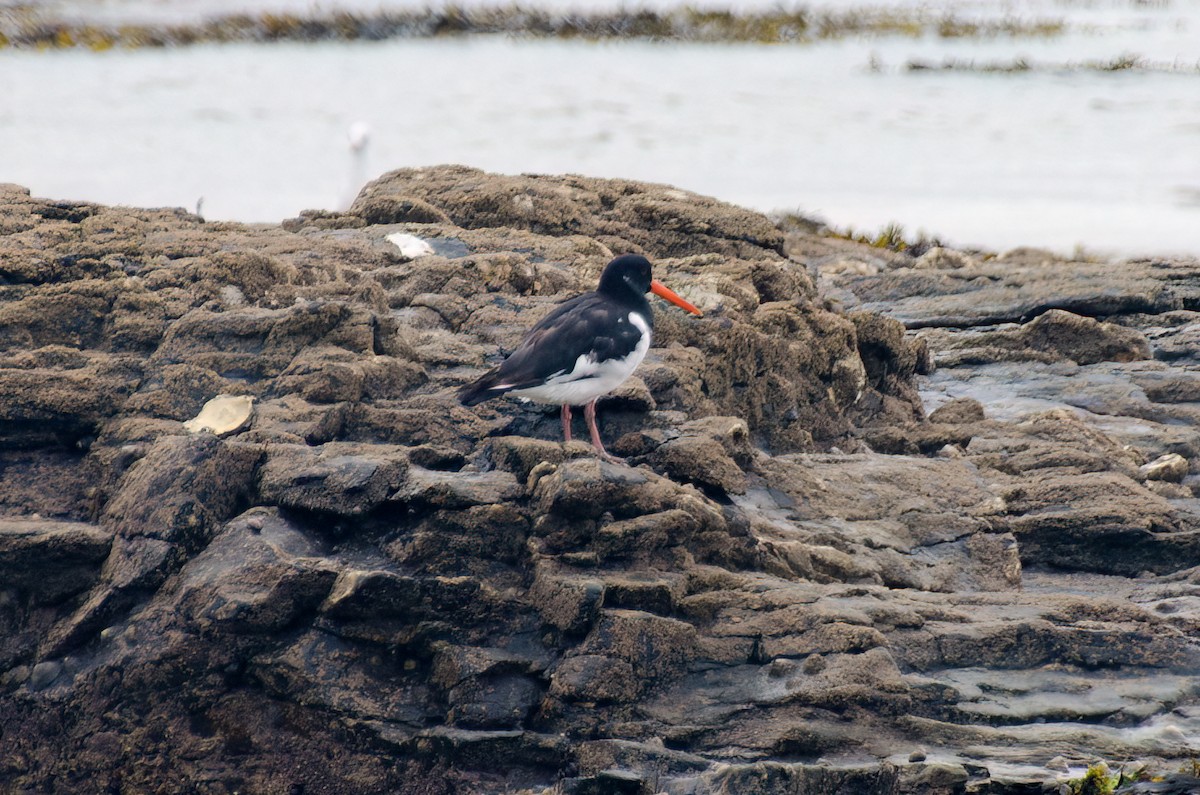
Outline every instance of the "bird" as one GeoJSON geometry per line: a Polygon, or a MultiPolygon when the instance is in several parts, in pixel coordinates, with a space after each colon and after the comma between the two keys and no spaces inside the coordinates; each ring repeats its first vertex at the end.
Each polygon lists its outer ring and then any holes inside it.
{"type": "Polygon", "coordinates": [[[596,423],[596,401],[621,385],[644,359],[652,339],[653,315],[646,293],[652,293],[699,317],[703,312],[652,277],[651,263],[645,256],[626,254],[612,259],[603,270],[596,290],[578,295],[560,304],[529,331],[515,350],[497,367],[458,391],[458,400],[469,407],[505,394],[560,406],[564,440],[571,441],[571,406],[582,405],[593,445],[603,458],[617,460],[605,450],[596,423]]]}

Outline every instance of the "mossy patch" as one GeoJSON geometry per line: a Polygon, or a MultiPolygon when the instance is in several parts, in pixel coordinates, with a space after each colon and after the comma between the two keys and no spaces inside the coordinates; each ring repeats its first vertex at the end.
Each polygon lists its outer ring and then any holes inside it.
{"type": "Polygon", "coordinates": [[[1137,766],[1123,767],[1113,774],[1104,760],[1090,766],[1082,776],[1066,782],[1064,791],[1072,795],[1112,795],[1120,788],[1140,781],[1157,779],[1149,774],[1145,766],[1137,766]]]}

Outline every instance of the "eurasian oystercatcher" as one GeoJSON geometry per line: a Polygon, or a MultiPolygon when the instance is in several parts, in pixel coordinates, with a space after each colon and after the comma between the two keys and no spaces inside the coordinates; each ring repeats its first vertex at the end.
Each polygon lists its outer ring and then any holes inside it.
{"type": "Polygon", "coordinates": [[[595,421],[595,400],[615,389],[630,376],[646,354],[651,342],[653,315],[646,295],[649,291],[694,314],[701,315],[700,310],[651,277],[651,264],[644,256],[626,255],[613,259],[603,270],[597,289],[565,301],[534,326],[508,358],[496,368],[460,390],[458,396],[463,405],[474,405],[505,393],[541,402],[560,405],[564,439],[571,440],[571,405],[583,405],[593,445],[608,459],[595,421]]]}

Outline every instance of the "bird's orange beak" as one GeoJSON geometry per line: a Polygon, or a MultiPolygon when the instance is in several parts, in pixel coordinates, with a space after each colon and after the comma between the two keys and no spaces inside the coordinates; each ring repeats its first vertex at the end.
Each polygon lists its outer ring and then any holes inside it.
{"type": "Polygon", "coordinates": [[[681,308],[689,312],[698,316],[702,316],[702,312],[696,307],[684,299],[654,278],[651,282],[650,291],[656,295],[681,308]]]}

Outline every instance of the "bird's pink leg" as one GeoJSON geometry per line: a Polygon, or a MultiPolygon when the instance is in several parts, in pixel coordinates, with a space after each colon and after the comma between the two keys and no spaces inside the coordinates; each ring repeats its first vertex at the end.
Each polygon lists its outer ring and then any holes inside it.
{"type": "Polygon", "coordinates": [[[591,436],[591,441],[602,457],[611,461],[620,462],[623,460],[611,455],[605,449],[600,436],[596,422],[596,401],[594,400],[585,405],[585,418],[587,422],[591,436]]]}
{"type": "Polygon", "coordinates": [[[564,403],[561,408],[561,415],[564,437],[564,442],[568,442],[572,440],[571,429],[571,410],[569,405],[564,403]]]}

